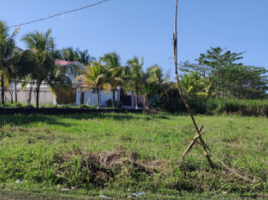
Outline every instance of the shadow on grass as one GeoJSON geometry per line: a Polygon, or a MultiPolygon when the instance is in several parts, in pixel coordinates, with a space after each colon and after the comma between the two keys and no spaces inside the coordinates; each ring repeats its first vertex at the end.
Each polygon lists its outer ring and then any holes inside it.
{"type": "Polygon", "coordinates": [[[0,127],[4,126],[5,124],[16,125],[27,125],[33,123],[40,123],[38,122],[63,126],[70,126],[75,124],[75,122],[63,122],[62,119],[80,120],[85,119],[92,119],[107,120],[105,119],[119,121],[141,120],[145,120],[147,121],[159,119],[164,119],[168,120],[170,118],[169,117],[165,115],[147,114],[137,114],[125,113],[127,114],[121,113],[84,113],[82,114],[78,114],[56,115],[44,115],[40,114],[22,115],[21,114],[15,115],[0,115],[0,127]]]}
{"type": "Polygon", "coordinates": [[[1,127],[7,124],[19,126],[22,125],[27,125],[33,123],[37,123],[41,122],[43,123],[59,125],[64,126],[69,126],[72,124],[65,123],[58,120],[59,118],[55,116],[43,115],[38,115],[32,114],[34,115],[0,115],[0,127],[1,127]]]}

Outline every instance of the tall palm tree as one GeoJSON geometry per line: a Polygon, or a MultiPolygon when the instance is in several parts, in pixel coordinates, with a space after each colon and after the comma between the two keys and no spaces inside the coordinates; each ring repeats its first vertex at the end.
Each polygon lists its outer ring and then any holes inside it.
{"type": "Polygon", "coordinates": [[[102,63],[95,61],[94,60],[91,64],[91,65],[86,66],[86,70],[79,70],[81,74],[74,79],[74,81],[80,80],[82,79],[84,83],[84,86],[90,87],[94,87],[94,88],[97,92],[97,108],[101,107],[100,106],[100,102],[99,93],[102,87],[103,88],[106,90],[110,90],[110,87],[109,82],[108,84],[106,80],[107,68],[104,66],[100,64],[102,63]]]}
{"type": "Polygon", "coordinates": [[[110,84],[112,91],[113,96],[112,99],[113,103],[113,107],[115,107],[115,90],[117,90],[118,86],[121,86],[124,82],[122,77],[123,75],[123,69],[121,66],[119,53],[118,55],[116,52],[112,52],[112,53],[105,54],[101,59],[105,64],[107,66],[108,70],[106,78],[107,82],[110,84]]]}
{"type": "Polygon", "coordinates": [[[77,54],[78,49],[76,50],[75,51],[72,47],[68,47],[66,48],[65,48],[61,50],[62,54],[62,58],[67,61],[78,61],[78,52],[77,54]]]}
{"type": "Polygon", "coordinates": [[[127,61],[127,64],[130,68],[131,69],[130,86],[136,93],[136,110],[138,107],[138,99],[139,91],[141,88],[141,87],[143,80],[144,72],[142,71],[142,67],[144,63],[144,60],[142,56],[141,63],[138,58],[138,57],[135,56],[134,58],[127,61]]]}
{"type": "Polygon", "coordinates": [[[89,65],[90,63],[91,62],[95,60],[96,60],[96,59],[88,54],[88,50],[84,50],[84,51],[77,50],[76,52],[77,56],[77,61],[78,61],[83,64],[85,65],[89,65]]]}
{"type": "Polygon", "coordinates": [[[0,21],[0,66],[1,86],[1,99],[2,107],[4,104],[5,79],[8,79],[12,73],[12,68],[17,61],[19,60],[19,56],[18,52],[19,50],[16,46],[15,38],[17,35],[19,30],[19,26],[11,35],[8,34],[9,30],[7,25],[5,21],[0,21]]]}
{"type": "Polygon", "coordinates": [[[159,99],[160,99],[162,95],[166,93],[166,92],[169,87],[170,82],[169,79],[170,76],[168,72],[164,78],[163,70],[160,66],[155,64],[156,65],[154,65],[147,69],[148,78],[147,81],[149,83],[156,83],[157,85],[157,94],[159,99]]]}
{"type": "MultiPolygon", "coordinates": [[[[55,46],[53,37],[51,35],[51,29],[50,29],[44,33],[38,31],[32,32],[27,33],[21,40],[25,42],[28,48],[25,52],[25,54],[29,55],[28,57],[33,65],[33,67],[29,75],[30,79],[34,81],[36,85],[36,108],[39,108],[39,97],[40,87],[42,83],[48,84],[52,89],[52,91],[55,91],[57,85],[61,85],[61,87],[66,88],[66,87],[70,88],[72,84],[69,78],[64,74],[69,70],[65,67],[57,66],[54,65],[54,46],[55,46]]],[[[25,82],[24,88],[26,84],[25,82]]]]}

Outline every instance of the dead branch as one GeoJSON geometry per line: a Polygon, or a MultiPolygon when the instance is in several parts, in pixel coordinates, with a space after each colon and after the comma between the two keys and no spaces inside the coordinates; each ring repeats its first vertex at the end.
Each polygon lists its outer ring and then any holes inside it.
{"type": "MultiPolygon", "coordinates": [[[[200,136],[201,135],[197,133],[196,133],[195,137],[193,139],[190,144],[189,144],[187,148],[184,152],[181,158],[181,160],[185,160],[184,159],[186,155],[191,149],[194,145],[196,141],[200,136]]],[[[202,131],[203,127],[203,125],[201,125],[199,129],[199,133],[202,131]]]]}

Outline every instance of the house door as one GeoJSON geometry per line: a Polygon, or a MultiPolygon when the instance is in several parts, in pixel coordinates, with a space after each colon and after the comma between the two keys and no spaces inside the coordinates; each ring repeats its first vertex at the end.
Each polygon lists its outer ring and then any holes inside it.
{"type": "Polygon", "coordinates": [[[80,103],[81,105],[84,104],[84,92],[81,92],[81,96],[80,103]]]}

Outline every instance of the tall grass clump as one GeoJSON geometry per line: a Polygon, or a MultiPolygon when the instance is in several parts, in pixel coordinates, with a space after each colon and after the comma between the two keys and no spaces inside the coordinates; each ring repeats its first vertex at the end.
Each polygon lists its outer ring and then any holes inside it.
{"type": "Polygon", "coordinates": [[[207,111],[208,113],[219,114],[224,114],[222,113],[231,114],[237,114],[247,116],[268,116],[268,101],[266,100],[244,100],[230,99],[226,99],[220,98],[222,99],[209,99],[206,104],[207,104],[207,111]]]}

